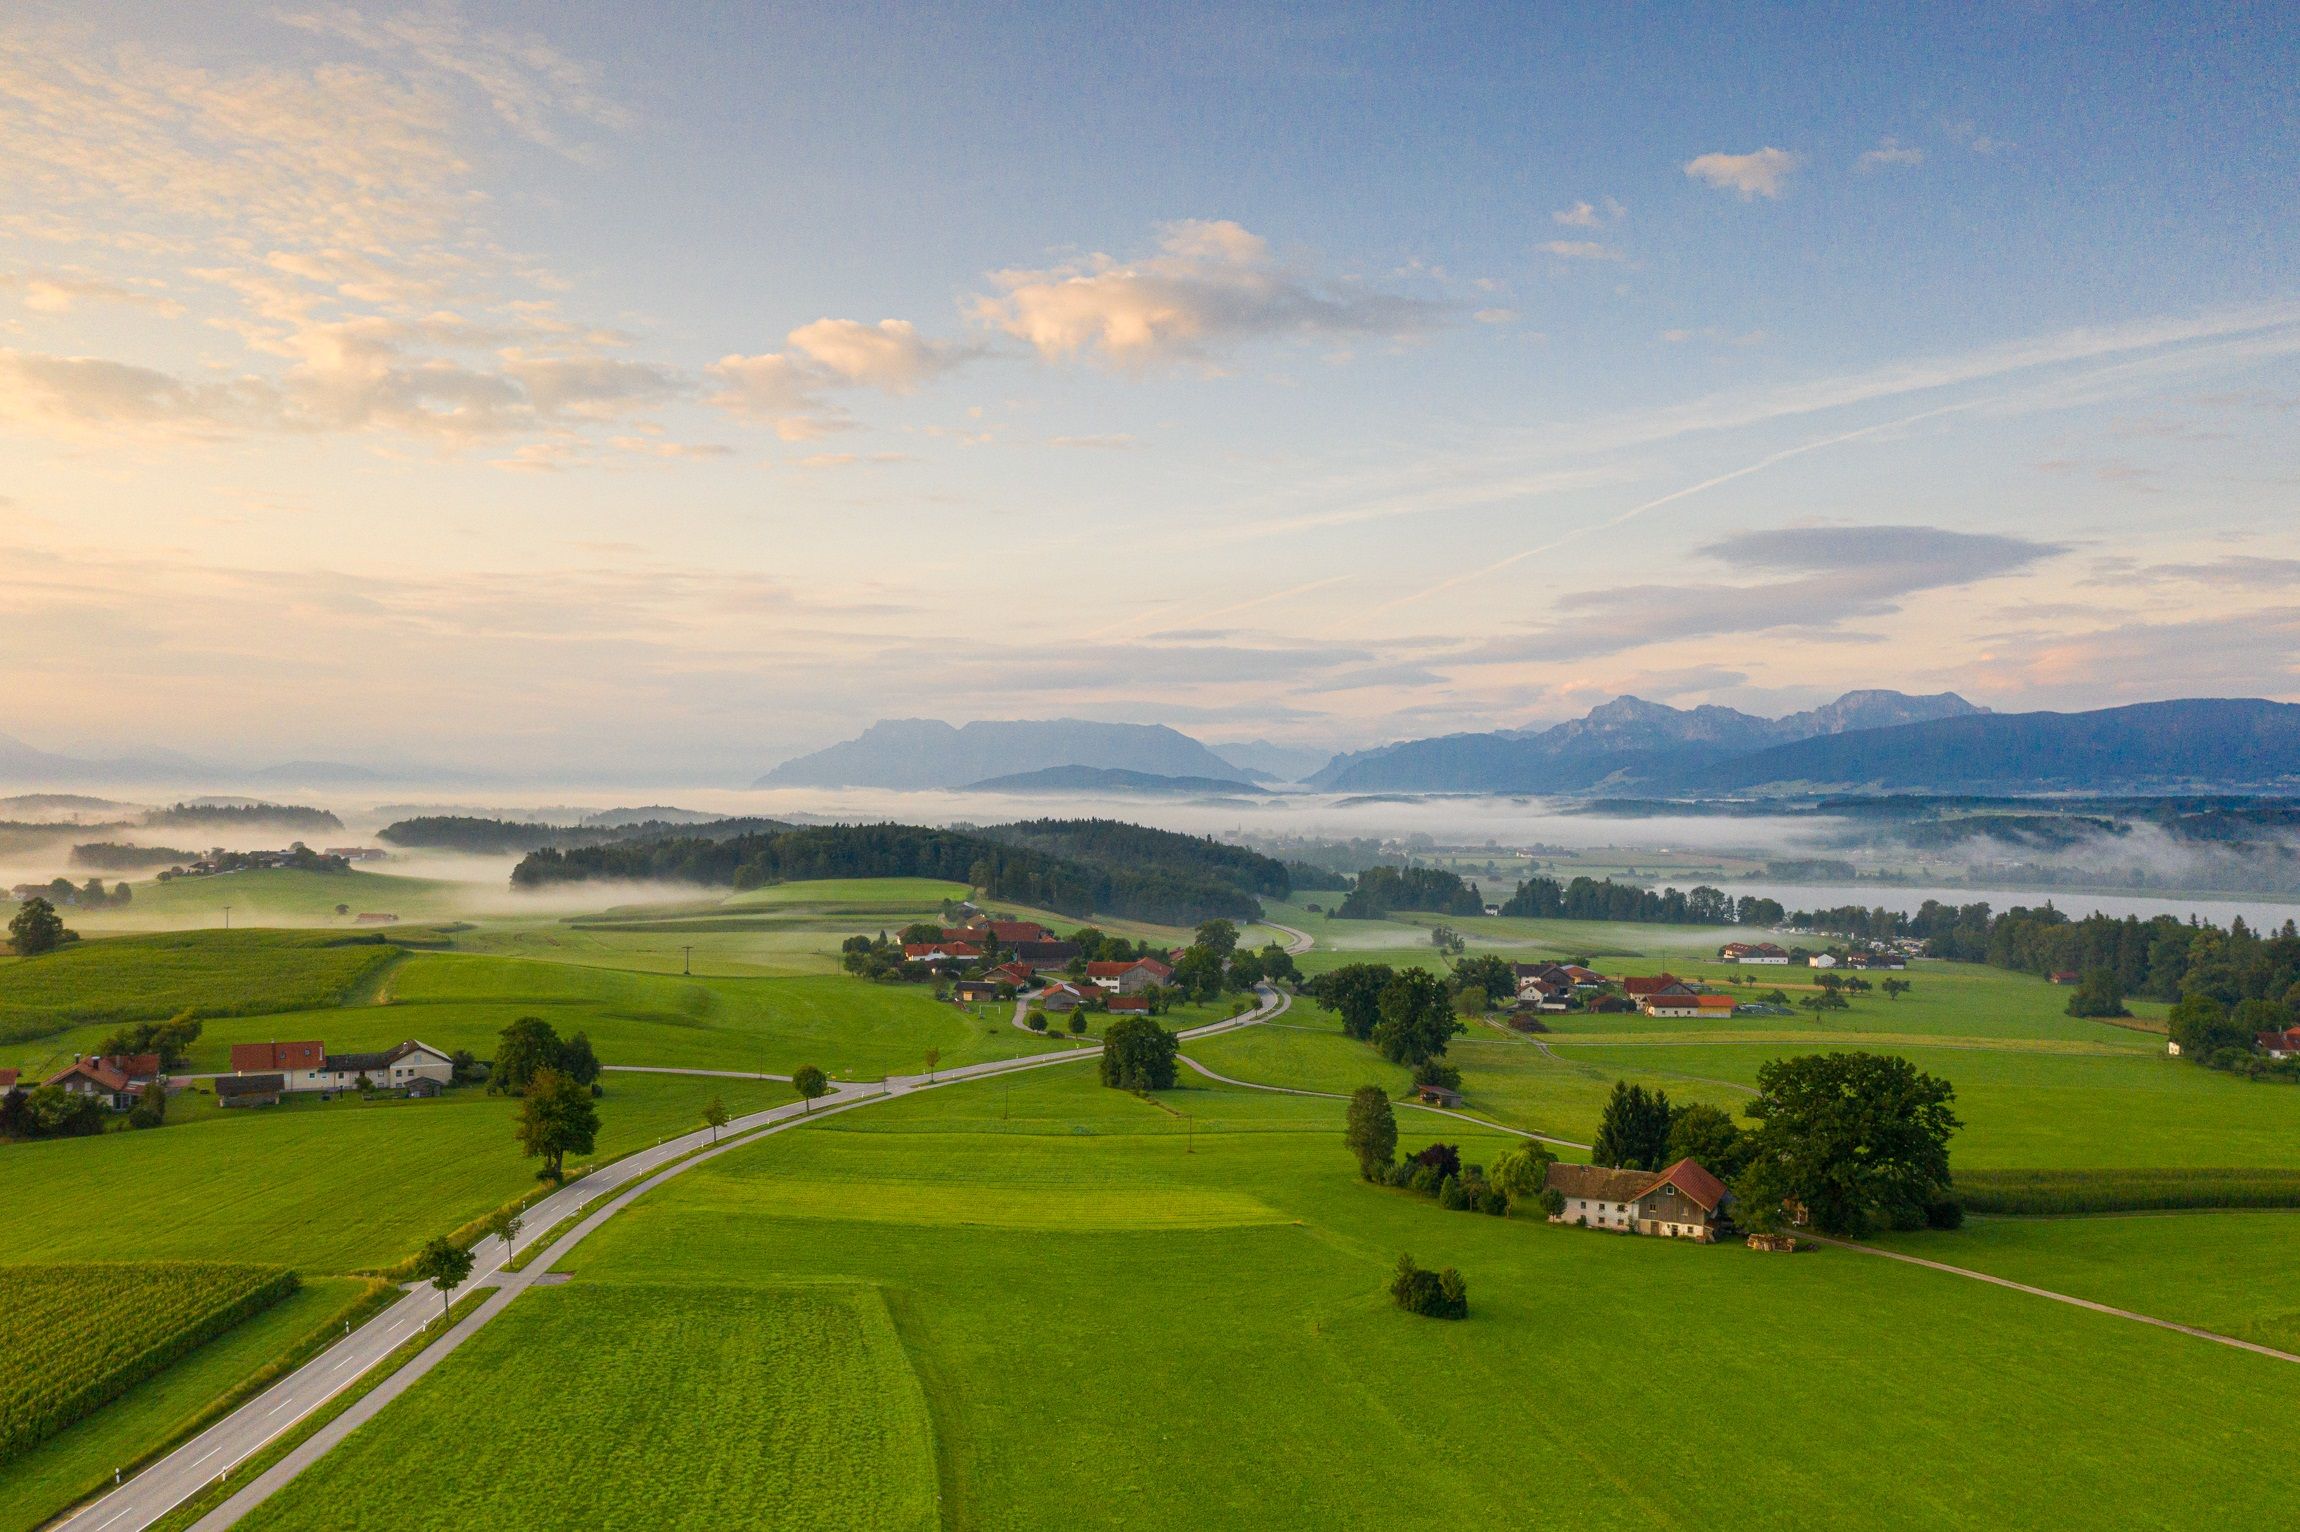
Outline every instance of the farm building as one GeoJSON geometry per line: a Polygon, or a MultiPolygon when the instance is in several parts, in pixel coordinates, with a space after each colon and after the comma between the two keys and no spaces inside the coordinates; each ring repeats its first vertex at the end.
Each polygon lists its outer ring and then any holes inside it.
{"type": "Polygon", "coordinates": [[[286,1077],[279,1073],[221,1075],[213,1082],[219,1107],[231,1108],[278,1104],[286,1090],[286,1077]]]}
{"type": "Polygon", "coordinates": [[[1549,1221],[1710,1243],[1731,1199],[1723,1183],[1696,1162],[1687,1158],[1658,1173],[1559,1163],[1548,1168],[1546,1185],[1564,1198],[1563,1210],[1549,1221]]]}
{"type": "Polygon", "coordinates": [[[959,979],[952,988],[953,998],[963,1003],[998,999],[1001,986],[1000,982],[992,978],[959,979]]]}
{"type": "Polygon", "coordinates": [[[2255,1047],[2272,1059],[2282,1059],[2300,1055],[2300,1026],[2294,1026],[2278,1031],[2270,1031],[2256,1034],[2255,1047]]]}
{"type": "Polygon", "coordinates": [[[443,1087],[453,1083],[453,1059],[438,1049],[409,1039],[384,1052],[331,1055],[320,1041],[267,1042],[234,1045],[231,1051],[232,1075],[218,1078],[220,1100],[225,1079],[277,1075],[285,1092],[353,1090],[363,1074],[371,1087],[405,1089],[418,1080],[430,1080],[443,1087]]]}
{"type": "Polygon", "coordinates": [[[1413,1099],[1423,1104],[1447,1108],[1460,1108],[1464,1099],[1460,1090],[1437,1084],[1423,1084],[1413,1087],[1413,1099]]]}
{"type": "Polygon", "coordinates": [[[1106,1010],[1115,1015],[1149,1015],[1151,1000],[1147,994],[1120,994],[1111,996],[1106,1003],[1106,1010]]]}
{"type": "Polygon", "coordinates": [[[1791,959],[1787,950],[1771,942],[1748,943],[1735,941],[1726,944],[1719,950],[1719,958],[1723,961],[1744,965],[1787,965],[1791,959]]]}
{"type": "Polygon", "coordinates": [[[1677,995],[1655,995],[1643,1001],[1639,1009],[1648,1017],[1710,1019],[1731,1017],[1739,1004],[1733,996],[1699,994],[1677,995]]]}
{"type": "Polygon", "coordinates": [[[1042,1008],[1050,1012],[1067,1012],[1085,1005],[1098,993],[1092,986],[1066,981],[1058,981],[1049,985],[1036,997],[1042,1008]]]}
{"type": "Polygon", "coordinates": [[[75,1057],[74,1062],[44,1082],[75,1095],[97,1097],[113,1110],[126,1110],[134,1106],[143,1089],[161,1078],[160,1057],[156,1054],[75,1057]]]}
{"type": "Polygon", "coordinates": [[[20,1071],[14,1067],[0,1068],[0,1094],[4,1094],[16,1088],[20,1075],[20,1071]]]}
{"type": "Polygon", "coordinates": [[[1172,979],[1172,968],[1158,960],[1146,958],[1127,962],[1092,962],[1086,965],[1086,978],[1097,987],[1114,994],[1134,995],[1165,984],[1172,979]]]}

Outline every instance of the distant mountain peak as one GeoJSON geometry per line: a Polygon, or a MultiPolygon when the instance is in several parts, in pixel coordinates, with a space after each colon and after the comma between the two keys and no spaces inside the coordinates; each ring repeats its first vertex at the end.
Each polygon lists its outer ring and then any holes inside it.
{"type": "Polygon", "coordinates": [[[980,781],[1069,766],[1132,771],[1156,776],[1237,779],[1246,774],[1198,741],[1164,725],[1116,723],[1060,718],[1049,720],[977,720],[958,727],[935,719],[879,720],[854,738],[782,763],[758,780],[756,787],[871,787],[895,790],[959,789],[980,781]]]}

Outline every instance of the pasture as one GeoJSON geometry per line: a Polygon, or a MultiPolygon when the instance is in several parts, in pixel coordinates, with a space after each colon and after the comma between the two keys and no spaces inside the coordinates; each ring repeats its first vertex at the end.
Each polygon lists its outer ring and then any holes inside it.
{"type": "MultiPolygon", "coordinates": [[[[536,1162],[523,1157],[513,1136],[514,1102],[465,1089],[431,1101],[296,1100],[279,1107],[221,1112],[155,1130],[0,1147],[0,1205],[8,1209],[9,1248],[49,1261],[233,1260],[278,1263],[310,1274],[380,1269],[533,1186],[536,1162]],[[133,1215],[92,1217],[89,1209],[124,1209],[133,1215]]],[[[703,1103],[716,1094],[737,1114],[791,1099],[788,1087],[775,1082],[608,1074],[596,1158],[618,1154],[698,1126],[703,1103]]]]}
{"type": "Polygon", "coordinates": [[[423,1383],[243,1523],[253,1532],[582,1527],[843,1529],[863,1527],[920,1532],[937,1527],[935,1457],[926,1402],[881,1293],[866,1284],[740,1284],[723,1287],[606,1282],[532,1291],[423,1383]],[[425,1469],[421,1493],[404,1493],[408,1440],[458,1444],[425,1469]]]}
{"type": "Polygon", "coordinates": [[[0,962],[0,1046],[48,1037],[74,1027],[109,1028],[122,1022],[165,1019],[187,1009],[203,1017],[303,1010],[336,1005],[402,954],[371,936],[248,930],[126,936],[78,942],[36,958],[0,962]]]}
{"type": "MultiPolygon", "coordinates": [[[[473,1439],[521,1420],[564,1344],[618,1347],[626,1292],[684,1290],[696,1306],[860,1284],[884,1290],[928,1408],[946,1526],[1641,1526],[1713,1523],[1766,1528],[1894,1525],[1954,1528],[2279,1524],[2300,1512],[2287,1476],[2220,1471],[2276,1448],[2286,1364],[1846,1251],[1769,1257],[1456,1213],[1359,1182],[1339,1142],[1340,1104],[1225,1090],[1179,1090],[1145,1102],[1065,1068],[893,1102],[733,1152],[643,1199],[564,1261],[573,1284],[520,1304],[596,1295],[597,1317],[540,1339],[556,1310],[535,1310],[532,1368],[444,1370],[354,1440],[359,1471],[313,1481],[268,1525],[297,1526],[355,1504],[379,1526],[446,1526],[501,1504],[485,1484],[458,1489],[440,1512],[376,1511],[386,1472],[425,1440],[473,1439]],[[1383,1288],[1400,1251],[1468,1276],[1472,1318],[1450,1326],[1398,1313],[1383,1288]],[[1690,1430],[1699,1473],[1640,1475],[1650,1442],[1690,1430]],[[2149,1494],[2130,1494],[2134,1460],[2152,1464],[2149,1494]],[[2116,1400],[2117,1431],[2095,1428],[2101,1400],[2116,1400]]],[[[710,1505],[727,1467],[713,1454],[617,1453],[548,1503],[710,1505]]],[[[544,1411],[558,1440],[616,1441],[627,1406],[581,1389],[544,1411]]],[[[725,1336],[669,1329],[646,1365],[724,1377],[725,1336]]],[[[1469,1134],[1464,1157],[1489,1160],[1500,1140],[1469,1134]]],[[[752,1430],[738,1407],[720,1428],[752,1430]]],[[[684,1411],[656,1416],[676,1437],[684,1411]]]]}

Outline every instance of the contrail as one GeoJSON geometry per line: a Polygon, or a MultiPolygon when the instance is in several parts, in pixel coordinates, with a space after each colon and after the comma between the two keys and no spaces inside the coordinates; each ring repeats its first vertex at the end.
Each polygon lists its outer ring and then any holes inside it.
{"type": "Polygon", "coordinates": [[[1573,529],[1552,540],[1370,608],[1369,616],[1415,603],[1472,581],[1492,575],[1527,559],[1548,553],[1593,533],[1616,528],[1648,512],[1758,472],[1792,458],[1871,435],[2001,401],[2006,395],[1994,395],[1935,408],[1783,449],[1757,461],[1631,507],[1606,520],[1573,529]]]}
{"type": "MultiPolygon", "coordinates": [[[[1201,624],[1269,603],[1357,578],[1350,573],[1311,581],[1289,588],[1263,593],[1232,605],[1193,615],[1178,616],[1167,619],[1166,626],[1174,626],[1186,620],[1194,624],[1201,624]]],[[[1156,618],[1157,613],[1137,613],[1082,636],[1089,640],[1102,638],[1146,620],[1156,618]]]]}

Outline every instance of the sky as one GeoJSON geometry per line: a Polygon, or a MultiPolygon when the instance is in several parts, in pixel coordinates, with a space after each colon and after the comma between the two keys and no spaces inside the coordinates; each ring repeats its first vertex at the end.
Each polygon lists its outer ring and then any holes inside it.
{"type": "Polygon", "coordinates": [[[243,763],[293,759],[732,782],[885,717],[1112,719],[1323,749],[1572,717],[1617,694],[1781,714],[1860,686],[1957,692],[1994,709],[2082,708],[2184,695],[2300,696],[2300,16],[2285,7],[1259,6],[279,5],[17,0],[0,22],[0,734],[78,754],[160,746],[243,763]]]}

